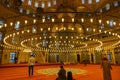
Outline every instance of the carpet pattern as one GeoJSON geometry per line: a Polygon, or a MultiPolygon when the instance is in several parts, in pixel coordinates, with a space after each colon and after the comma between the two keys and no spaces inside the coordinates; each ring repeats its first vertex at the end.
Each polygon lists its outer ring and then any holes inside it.
{"type": "MultiPolygon", "coordinates": [[[[60,69],[58,68],[48,68],[46,69],[39,69],[37,72],[41,74],[53,75],[57,75],[57,74],[60,69]]],[[[86,74],[87,72],[88,71],[77,68],[65,68],[67,74],[68,71],[71,71],[73,75],[78,74],[86,74]]]]}
{"type": "MultiPolygon", "coordinates": [[[[30,77],[28,75],[28,67],[26,66],[22,67],[24,66],[20,67],[22,66],[18,67],[19,66],[15,67],[12,67],[0,68],[0,80],[55,80],[57,76],[58,75],[54,74],[58,72],[56,71],[57,72],[53,72],[57,69],[58,70],[60,65],[46,65],[42,66],[35,66],[34,69],[34,75],[30,77]],[[44,73],[44,70],[46,74],[45,74],[38,71],[43,70],[44,73]],[[52,74],[48,74],[50,73],[48,72],[51,68],[52,73],[51,71],[52,74]]],[[[100,69],[100,65],[89,64],[86,66],[85,66],[82,64],[78,64],[74,65],[64,65],[64,67],[67,71],[68,68],[68,70],[72,70],[74,75],[73,74],[74,79],[79,80],[103,80],[103,73],[101,67],[100,69]],[[82,69],[83,71],[84,72],[85,70],[85,73],[84,73],[77,74],[76,69],[81,71],[82,69]],[[73,72],[75,71],[76,73],[73,72]]],[[[120,74],[119,76],[120,70],[120,66],[112,65],[112,69],[111,72],[112,76],[112,80],[120,80],[120,74]]]]}

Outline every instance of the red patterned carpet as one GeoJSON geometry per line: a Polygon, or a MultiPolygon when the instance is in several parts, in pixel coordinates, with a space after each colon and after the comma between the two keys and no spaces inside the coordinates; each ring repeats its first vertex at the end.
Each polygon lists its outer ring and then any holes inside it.
{"type": "MultiPolygon", "coordinates": [[[[34,75],[30,77],[28,77],[28,68],[26,64],[21,64],[23,65],[15,65],[11,67],[11,65],[5,65],[7,66],[0,65],[0,80],[55,80],[57,76],[57,73],[56,75],[58,68],[59,70],[59,65],[39,65],[35,66],[34,71],[34,75]]],[[[100,65],[89,64],[86,66],[85,66],[82,64],[78,64],[76,65],[64,65],[64,68],[68,70],[68,69],[73,70],[73,73],[74,79],[79,80],[103,80],[102,69],[101,70],[100,65]]],[[[112,74],[112,80],[120,80],[120,66],[112,65],[112,69],[113,68],[111,72],[112,74]]]]}

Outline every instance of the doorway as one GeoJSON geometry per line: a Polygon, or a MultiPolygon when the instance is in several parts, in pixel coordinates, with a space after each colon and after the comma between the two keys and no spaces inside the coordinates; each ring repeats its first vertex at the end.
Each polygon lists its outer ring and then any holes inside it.
{"type": "Polygon", "coordinates": [[[77,54],[77,63],[80,63],[80,54],[77,54]]]}
{"type": "Polygon", "coordinates": [[[55,61],[58,62],[59,62],[59,54],[56,54],[55,57],[55,61]]]}

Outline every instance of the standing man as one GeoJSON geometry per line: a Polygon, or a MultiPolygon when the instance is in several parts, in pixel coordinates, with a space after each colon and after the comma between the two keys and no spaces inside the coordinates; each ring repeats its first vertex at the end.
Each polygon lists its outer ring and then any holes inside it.
{"type": "Polygon", "coordinates": [[[103,70],[103,74],[104,80],[112,80],[111,71],[112,68],[111,65],[106,56],[106,54],[104,54],[104,57],[102,59],[101,66],[103,70]]]}
{"type": "Polygon", "coordinates": [[[16,54],[14,59],[15,63],[14,61],[15,65],[17,62],[17,57],[16,54]]]}
{"type": "Polygon", "coordinates": [[[29,69],[28,70],[29,76],[33,75],[35,62],[35,56],[34,55],[30,55],[30,57],[28,61],[28,67],[29,69]]]}

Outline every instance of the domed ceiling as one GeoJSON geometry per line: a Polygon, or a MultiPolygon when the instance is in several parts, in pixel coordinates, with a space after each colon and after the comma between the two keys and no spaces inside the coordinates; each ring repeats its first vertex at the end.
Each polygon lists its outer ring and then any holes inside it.
{"type": "Polygon", "coordinates": [[[58,52],[62,51],[65,52],[69,52],[80,51],[84,49],[93,49],[110,48],[118,46],[120,42],[119,40],[120,38],[120,31],[119,33],[120,27],[120,17],[119,19],[120,13],[120,1],[118,0],[1,0],[0,3],[0,29],[1,33],[3,36],[1,40],[1,46],[2,46],[7,49],[22,50],[26,48],[26,49],[30,49],[33,51],[45,51],[47,50],[53,52],[58,52]]]}

